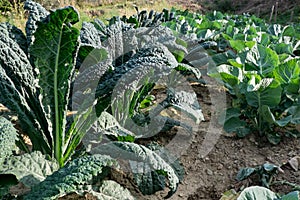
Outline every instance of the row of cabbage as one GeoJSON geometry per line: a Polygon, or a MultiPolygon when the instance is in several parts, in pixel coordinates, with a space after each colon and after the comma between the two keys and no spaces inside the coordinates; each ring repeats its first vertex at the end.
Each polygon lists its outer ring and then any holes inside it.
{"type": "Polygon", "coordinates": [[[296,136],[300,133],[294,128],[300,121],[300,68],[299,64],[300,58],[300,24],[283,25],[277,24],[269,24],[259,18],[247,14],[241,15],[225,15],[219,12],[214,12],[207,15],[203,15],[193,14],[186,11],[176,11],[177,16],[176,20],[165,22],[164,25],[182,34],[189,39],[196,40],[206,51],[208,55],[212,57],[215,65],[207,65],[208,75],[221,81],[233,98],[232,107],[227,110],[224,127],[226,131],[236,133],[238,137],[243,137],[248,134],[253,130],[257,131],[261,135],[266,135],[269,141],[274,144],[278,143],[284,134],[296,136]]]}

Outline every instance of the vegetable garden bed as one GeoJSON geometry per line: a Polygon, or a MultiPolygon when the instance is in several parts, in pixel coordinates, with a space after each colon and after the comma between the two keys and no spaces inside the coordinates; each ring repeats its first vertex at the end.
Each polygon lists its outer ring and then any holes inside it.
{"type": "Polygon", "coordinates": [[[83,22],[81,29],[73,27],[79,20],[78,12],[71,6],[49,12],[39,4],[28,0],[25,4],[29,17],[26,27],[26,35],[18,28],[8,23],[1,23],[0,42],[0,86],[1,90],[0,101],[18,117],[16,127],[5,117],[0,118],[0,156],[1,195],[5,199],[15,198],[39,199],[75,198],[79,195],[101,199],[160,199],[164,198],[181,199],[245,199],[250,194],[252,199],[270,198],[299,199],[299,153],[300,95],[300,26],[296,24],[289,25],[269,24],[252,15],[225,15],[219,12],[203,15],[178,10],[142,11],[131,17],[113,17],[106,24],[97,19],[91,22],[83,22]],[[20,186],[25,194],[15,193],[20,186]],[[265,187],[248,187],[252,185],[260,185],[265,187]]]}

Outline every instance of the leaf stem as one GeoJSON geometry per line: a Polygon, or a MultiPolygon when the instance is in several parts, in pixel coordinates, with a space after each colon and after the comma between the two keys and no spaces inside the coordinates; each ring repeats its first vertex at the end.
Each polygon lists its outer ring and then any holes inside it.
{"type": "MultiPolygon", "coordinates": [[[[61,168],[63,165],[62,154],[61,150],[62,146],[62,140],[60,132],[59,111],[58,92],[58,70],[59,60],[59,56],[56,56],[55,62],[54,79],[54,94],[55,112],[55,137],[54,144],[55,152],[55,157],[61,168]]],[[[57,47],[57,55],[60,55],[61,42],[62,36],[62,32],[61,30],[59,37],[59,39],[57,47]]]]}
{"type": "Polygon", "coordinates": [[[258,105],[259,103],[258,108],[258,123],[259,135],[261,136],[263,135],[262,130],[262,107],[260,99],[261,99],[260,94],[261,93],[258,93],[259,97],[258,100],[259,98],[258,105]]]}

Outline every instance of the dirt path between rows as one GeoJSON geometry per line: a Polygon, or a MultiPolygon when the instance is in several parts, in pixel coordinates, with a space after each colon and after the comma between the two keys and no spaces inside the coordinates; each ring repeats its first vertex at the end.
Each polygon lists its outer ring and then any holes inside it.
{"type": "MultiPolygon", "coordinates": [[[[255,167],[263,164],[267,162],[280,166],[288,161],[295,156],[299,156],[300,150],[300,140],[293,138],[284,138],[280,144],[275,146],[268,143],[259,137],[251,134],[247,137],[242,139],[238,139],[234,137],[228,137],[224,132],[214,133],[211,132],[211,120],[213,105],[210,98],[214,92],[220,93],[218,91],[204,86],[196,85],[194,88],[203,111],[206,121],[199,124],[199,129],[186,152],[180,158],[186,171],[186,174],[183,182],[179,187],[177,193],[170,199],[175,200],[213,200],[220,199],[223,193],[228,190],[233,189],[237,191],[242,188],[255,184],[247,180],[239,183],[235,179],[237,173],[241,168],[248,167],[255,167]],[[220,136],[210,152],[205,157],[201,156],[201,152],[209,134],[220,134],[220,136]]],[[[300,185],[300,171],[293,170],[288,164],[282,167],[284,174],[279,174],[276,180],[286,180],[300,185]]],[[[283,186],[272,187],[273,191],[284,193],[291,191],[291,188],[283,186]]],[[[143,198],[148,200],[161,199],[165,193],[154,196],[143,198]]]]}

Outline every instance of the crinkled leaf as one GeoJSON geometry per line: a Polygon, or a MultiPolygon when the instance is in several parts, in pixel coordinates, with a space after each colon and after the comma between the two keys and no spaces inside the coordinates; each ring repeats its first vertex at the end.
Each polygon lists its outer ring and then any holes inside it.
{"type": "Polygon", "coordinates": [[[162,190],[166,187],[165,178],[164,174],[160,174],[160,171],[149,171],[149,170],[148,166],[142,163],[134,162],[130,162],[130,165],[133,170],[138,169],[138,171],[134,173],[134,177],[135,181],[138,186],[139,190],[141,191],[143,195],[149,195],[153,194],[158,191],[162,190]]]}
{"type": "Polygon", "coordinates": [[[0,32],[0,55],[1,63],[0,61],[1,66],[6,73],[9,78],[13,81],[16,88],[21,95],[26,98],[30,97],[36,90],[36,80],[34,76],[34,70],[27,58],[27,56],[14,38],[9,37],[8,34],[11,34],[10,30],[6,29],[6,31],[0,32]]]}
{"type": "Polygon", "coordinates": [[[159,187],[150,184],[152,183],[156,184],[160,183],[158,174],[163,175],[167,178],[169,182],[169,186],[170,190],[167,197],[169,197],[176,192],[179,180],[173,168],[158,154],[148,148],[144,146],[133,143],[123,142],[111,142],[97,147],[92,150],[92,153],[97,153],[110,155],[114,158],[119,158],[123,159],[128,160],[132,163],[131,166],[135,168],[133,168],[133,173],[145,175],[141,177],[147,178],[151,178],[149,177],[155,178],[155,181],[145,181],[149,183],[148,188],[160,188],[162,187],[161,183],[159,187]],[[157,174],[146,174],[147,173],[151,173],[153,170],[157,174]]]}
{"type": "Polygon", "coordinates": [[[41,152],[37,151],[35,151],[30,154],[26,154],[19,156],[13,156],[6,160],[6,162],[5,162],[0,170],[0,174],[11,174],[15,175],[18,180],[27,186],[31,187],[38,184],[42,181],[49,175],[51,174],[58,169],[58,165],[56,161],[51,161],[46,159],[46,158],[41,152]]]}
{"type": "Polygon", "coordinates": [[[183,62],[188,64],[189,65],[193,66],[193,68],[200,69],[207,65],[208,63],[212,61],[211,57],[209,56],[207,52],[202,46],[198,45],[194,46],[193,44],[193,46],[188,48],[188,52],[186,56],[185,55],[184,60],[183,62]]]}
{"type": "Polygon", "coordinates": [[[118,122],[110,113],[106,112],[102,112],[98,120],[99,121],[99,125],[98,125],[100,129],[105,130],[109,130],[110,128],[119,127],[120,127],[119,123],[118,122]]]}
{"type": "Polygon", "coordinates": [[[147,144],[147,148],[152,149],[150,150],[154,151],[160,155],[174,170],[179,179],[179,181],[182,181],[184,177],[185,172],[184,168],[180,162],[174,155],[172,155],[170,151],[162,146],[156,143],[152,143],[148,145],[147,144]]]}
{"type": "Polygon", "coordinates": [[[139,47],[143,47],[144,45],[149,46],[149,45],[153,47],[157,45],[162,45],[168,48],[168,50],[172,53],[176,54],[176,52],[182,52],[187,53],[187,50],[185,46],[182,42],[178,42],[178,41],[177,37],[173,34],[172,30],[166,27],[160,26],[156,26],[158,27],[144,28],[140,28],[136,30],[136,36],[138,41],[139,47]]]}
{"type": "MultiPolygon", "coordinates": [[[[129,60],[125,63],[119,66],[114,66],[116,67],[113,73],[108,73],[102,78],[103,82],[100,83],[99,88],[99,95],[107,93],[106,86],[111,91],[113,90],[109,88],[114,88],[114,87],[121,77],[121,76],[125,74],[131,70],[136,68],[151,70],[147,68],[155,67],[153,69],[159,71],[162,73],[167,73],[166,69],[171,69],[177,67],[177,62],[173,55],[168,51],[166,47],[162,46],[157,46],[153,47],[141,49],[129,60]]],[[[132,79],[138,77],[134,77],[134,74],[132,74],[132,79]]]]}
{"type": "Polygon", "coordinates": [[[38,27],[34,34],[35,39],[30,48],[30,52],[34,62],[39,72],[38,76],[41,89],[41,100],[49,125],[49,131],[53,140],[52,146],[54,150],[54,155],[61,165],[63,165],[62,160],[65,136],[66,114],[71,81],[74,69],[74,59],[77,49],[78,43],[79,31],[71,25],[79,21],[78,12],[72,7],[65,7],[65,8],[57,10],[49,15],[49,21],[38,22],[38,27]]]}
{"type": "Polygon", "coordinates": [[[135,110],[138,106],[138,103],[132,107],[132,102],[137,100],[133,98],[135,92],[138,92],[141,87],[146,83],[152,83],[157,81],[162,77],[168,75],[173,68],[177,67],[177,62],[173,55],[169,52],[167,48],[163,46],[156,46],[158,47],[153,47],[139,50],[136,54],[123,64],[119,66],[116,66],[115,70],[111,72],[108,72],[102,77],[98,86],[96,96],[99,97],[101,102],[104,99],[110,98],[113,93],[112,102],[113,111],[114,115],[120,123],[124,123],[127,117],[129,117],[130,109],[134,108],[135,110]]]}
{"type": "Polygon", "coordinates": [[[111,25],[112,24],[117,22],[120,21],[120,20],[133,25],[135,28],[142,27],[156,27],[160,25],[163,22],[171,20],[175,18],[175,13],[173,12],[169,12],[169,10],[163,9],[163,12],[155,12],[154,10],[150,10],[149,14],[146,10],[139,11],[136,7],[137,11],[137,14],[133,15],[128,18],[124,16],[122,18],[118,17],[114,17],[109,20],[111,25]]]}
{"type": "Polygon", "coordinates": [[[103,134],[108,135],[112,135],[116,138],[118,139],[119,138],[132,136],[134,139],[134,134],[120,125],[118,121],[110,114],[106,112],[102,112],[102,113],[97,121],[99,122],[98,126],[102,133],[103,134]]]}
{"type": "MultiPolygon", "coordinates": [[[[137,46],[136,41],[135,30],[129,25],[121,21],[118,21],[118,22],[114,24],[107,27],[105,31],[106,32],[106,36],[107,38],[102,46],[106,47],[108,50],[111,58],[114,60],[119,58],[121,60],[121,64],[123,64],[123,60],[126,60],[126,54],[129,52],[136,50],[137,46]]],[[[98,29],[101,33],[102,31],[98,29]]]]}
{"type": "MultiPolygon", "coordinates": [[[[79,50],[77,58],[76,67],[77,68],[81,69],[80,70],[84,69],[85,70],[89,67],[95,65],[99,65],[101,61],[103,61],[106,59],[108,59],[108,53],[106,49],[88,44],[81,44],[79,50]]],[[[104,71],[103,69],[100,71],[104,71]]]]}
{"type": "Polygon", "coordinates": [[[114,181],[110,180],[107,180],[103,181],[100,187],[101,188],[93,187],[93,190],[89,191],[87,191],[93,195],[93,196],[98,197],[96,198],[100,200],[117,199],[115,200],[120,199],[133,200],[135,199],[127,189],[122,187],[121,185],[114,181]]]}
{"type": "Polygon", "coordinates": [[[26,28],[27,44],[30,45],[34,41],[34,37],[33,35],[35,32],[37,28],[37,22],[44,20],[49,14],[49,12],[40,4],[30,0],[26,0],[24,7],[25,10],[29,11],[29,17],[26,23],[26,28]]]}
{"type": "Polygon", "coordinates": [[[6,119],[4,117],[0,116],[0,168],[1,170],[1,166],[5,159],[11,155],[12,155],[12,151],[16,148],[15,143],[18,138],[17,136],[17,132],[12,123],[6,119]]]}
{"type": "Polygon", "coordinates": [[[8,23],[0,23],[0,31],[3,36],[8,37],[15,41],[24,52],[27,53],[28,48],[27,44],[27,40],[26,37],[22,31],[16,27],[12,25],[7,22],[8,23]]]}
{"type": "Polygon", "coordinates": [[[185,72],[190,72],[198,79],[202,78],[201,77],[201,73],[199,69],[186,64],[180,63],[178,67],[175,68],[176,70],[184,73],[185,72]]]}
{"type": "Polygon", "coordinates": [[[50,153],[50,146],[48,143],[49,136],[48,131],[48,125],[46,121],[37,96],[37,83],[35,70],[30,63],[27,56],[27,45],[26,38],[20,30],[8,24],[1,24],[0,40],[1,68],[1,92],[0,99],[1,103],[2,103],[11,110],[18,113],[21,127],[29,136],[33,144],[33,149],[42,151],[45,153],[50,153]]]}
{"type": "Polygon", "coordinates": [[[197,124],[204,120],[204,115],[203,117],[202,111],[199,104],[195,93],[187,91],[175,91],[178,89],[170,88],[167,92],[167,102],[173,107],[186,114],[194,120],[197,124]]]}
{"type": "Polygon", "coordinates": [[[102,32],[105,36],[105,38],[108,34],[107,33],[107,28],[106,24],[102,21],[96,18],[93,22],[92,22],[96,29],[102,32]]]}
{"type": "Polygon", "coordinates": [[[132,117],[139,111],[138,109],[140,104],[142,100],[142,96],[150,94],[150,93],[153,88],[153,84],[161,77],[167,73],[163,68],[169,68],[162,65],[160,69],[155,69],[155,63],[143,63],[145,62],[136,64],[135,68],[129,71],[121,77],[118,82],[114,89],[114,93],[112,95],[112,110],[113,114],[120,123],[124,126],[127,119],[132,117]],[[155,79],[153,78],[156,73],[155,79]],[[148,84],[151,87],[147,87],[148,84]]]}
{"type": "Polygon", "coordinates": [[[10,38],[6,36],[4,32],[0,32],[0,87],[1,91],[0,98],[0,102],[13,111],[18,113],[21,127],[29,136],[33,143],[33,149],[40,150],[46,153],[50,153],[50,146],[48,143],[43,127],[48,127],[47,123],[43,116],[44,116],[39,106],[40,104],[36,96],[37,85],[32,66],[27,58],[26,54],[22,50],[17,43],[10,38]],[[41,125],[45,123],[45,126],[41,125]]]}
{"type": "Polygon", "coordinates": [[[42,200],[51,199],[55,199],[69,193],[80,191],[85,185],[89,185],[93,184],[97,181],[103,179],[106,174],[108,169],[116,165],[116,161],[107,156],[103,155],[94,155],[90,156],[87,156],[76,159],[70,162],[62,168],[47,177],[44,181],[37,185],[33,187],[30,193],[24,197],[26,199],[31,200],[44,199],[42,200]]]}
{"type": "MultiPolygon", "coordinates": [[[[92,106],[96,103],[95,96],[99,80],[112,66],[109,59],[105,59],[107,52],[103,49],[95,49],[91,45],[92,52],[88,54],[84,61],[81,65],[73,84],[72,97],[72,109],[78,112],[78,114],[92,106]]],[[[109,103],[110,99],[106,98],[107,96],[103,93],[104,98],[109,100],[105,102],[102,98],[101,105],[104,109],[102,110],[106,109],[109,103]]],[[[89,46],[84,46],[85,48],[89,46]]]]}
{"type": "Polygon", "coordinates": [[[83,22],[82,27],[80,31],[80,48],[78,53],[77,68],[82,67],[86,68],[93,65],[97,64],[108,57],[108,52],[101,46],[102,44],[102,40],[105,36],[103,32],[98,30],[93,23],[85,22],[83,22]],[[84,62],[83,67],[81,64],[84,62]]]}
{"type": "MultiPolygon", "coordinates": [[[[181,91],[175,94],[170,94],[162,103],[152,107],[149,112],[149,115],[142,114],[138,109],[143,96],[151,91],[153,87],[153,83],[159,82],[159,78],[165,78],[172,79],[173,72],[168,67],[162,68],[162,67],[156,70],[155,67],[136,67],[123,76],[118,82],[118,84],[115,88],[115,94],[113,94],[112,102],[112,108],[113,114],[119,122],[122,125],[129,130],[137,134],[141,134],[145,135],[149,134],[157,133],[156,130],[163,127],[165,123],[159,116],[160,112],[167,107],[173,106],[187,114],[198,123],[204,119],[201,110],[194,93],[190,92],[181,91]],[[133,124],[134,119],[139,121],[135,121],[133,124]]],[[[171,83],[174,80],[161,83],[167,85],[167,87],[176,87],[176,83],[171,83]]]]}
{"type": "MultiPolygon", "coordinates": [[[[81,46],[80,50],[82,54],[82,52],[88,49],[87,56],[81,64],[80,63],[80,68],[73,84],[72,97],[72,110],[77,111],[75,115],[73,115],[73,120],[66,136],[66,145],[68,145],[68,150],[65,154],[64,159],[67,160],[81,140],[83,138],[87,147],[93,139],[90,139],[96,137],[96,141],[98,141],[100,136],[99,135],[98,125],[99,119],[97,122],[98,117],[94,106],[98,103],[95,97],[96,90],[99,80],[104,73],[111,67],[109,58],[106,57],[107,53],[105,49],[98,49],[92,46],[81,46]],[[84,138],[85,134],[87,136],[84,138]]],[[[100,113],[109,106],[110,102],[110,98],[105,101],[101,101],[102,108],[100,113]]]]}
{"type": "Polygon", "coordinates": [[[133,133],[121,126],[117,120],[109,113],[104,111],[91,127],[85,134],[82,141],[85,146],[87,149],[87,151],[91,151],[92,149],[97,147],[97,145],[101,145],[103,136],[107,136],[110,140],[117,141],[128,141],[133,142],[135,138],[135,137],[134,133],[133,133]]]}
{"type": "Polygon", "coordinates": [[[93,23],[85,22],[83,22],[82,27],[80,31],[80,39],[82,44],[88,44],[92,46],[100,48],[102,43],[101,41],[103,36],[105,36],[102,32],[97,29],[93,23]]]}

